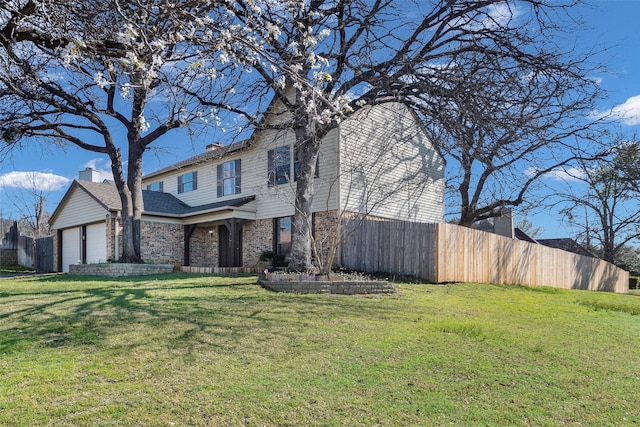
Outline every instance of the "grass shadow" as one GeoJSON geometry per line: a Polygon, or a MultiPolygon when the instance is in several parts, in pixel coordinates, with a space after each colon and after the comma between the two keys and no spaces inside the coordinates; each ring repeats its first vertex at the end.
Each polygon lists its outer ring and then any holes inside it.
{"type": "Polygon", "coordinates": [[[42,345],[53,347],[90,345],[99,347],[108,338],[118,335],[129,337],[128,341],[118,344],[136,348],[152,338],[139,331],[166,331],[157,344],[167,348],[207,346],[214,345],[232,350],[241,341],[287,340],[294,341],[301,328],[313,328],[307,317],[343,318],[347,316],[363,316],[369,318],[386,318],[394,314],[392,309],[373,303],[362,303],[363,298],[275,294],[260,287],[253,276],[239,277],[220,277],[176,273],[164,275],[110,279],[90,277],[88,281],[81,276],[61,276],[25,280],[21,285],[0,293],[0,318],[6,327],[0,329],[0,352],[9,352],[27,345],[42,345]]]}

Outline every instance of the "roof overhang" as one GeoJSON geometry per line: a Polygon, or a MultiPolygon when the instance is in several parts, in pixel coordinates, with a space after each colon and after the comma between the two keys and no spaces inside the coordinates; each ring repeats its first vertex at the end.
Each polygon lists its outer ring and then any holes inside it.
{"type": "Polygon", "coordinates": [[[170,218],[175,219],[186,225],[206,223],[228,219],[235,219],[256,220],[256,211],[255,207],[251,202],[240,206],[223,206],[206,210],[201,210],[193,213],[171,214],[145,211],[143,215],[148,217],[165,218],[170,218]]]}

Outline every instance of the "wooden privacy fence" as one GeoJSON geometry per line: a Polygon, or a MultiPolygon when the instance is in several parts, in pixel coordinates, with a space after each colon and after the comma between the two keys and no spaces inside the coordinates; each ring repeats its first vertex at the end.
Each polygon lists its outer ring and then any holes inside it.
{"type": "Polygon", "coordinates": [[[46,273],[55,271],[54,264],[54,240],[53,236],[48,236],[50,237],[39,238],[35,240],[34,253],[34,267],[37,273],[46,273]]]}
{"type": "Polygon", "coordinates": [[[515,284],[529,286],[547,286],[569,289],[595,290],[627,293],[629,276],[627,272],[605,261],[494,234],[446,223],[428,224],[407,222],[366,220],[357,226],[346,222],[343,229],[351,234],[341,247],[340,264],[346,268],[368,272],[381,272],[415,276],[434,283],[459,282],[471,282],[501,284],[515,284]]]}
{"type": "Polygon", "coordinates": [[[20,234],[18,225],[15,221],[3,238],[1,242],[0,259],[0,264],[16,264],[30,268],[34,268],[38,273],[54,272],[54,249],[53,245],[54,241],[52,236],[35,239],[20,234]]]}

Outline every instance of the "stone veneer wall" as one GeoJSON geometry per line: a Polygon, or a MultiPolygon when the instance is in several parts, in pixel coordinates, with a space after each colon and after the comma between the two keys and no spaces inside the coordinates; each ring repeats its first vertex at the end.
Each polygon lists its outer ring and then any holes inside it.
{"type": "Polygon", "coordinates": [[[180,224],[172,224],[143,221],[141,227],[141,245],[142,259],[147,262],[162,263],[168,263],[182,265],[184,258],[184,227],[180,224]]]}
{"type": "MultiPolygon", "coordinates": [[[[143,221],[141,232],[141,246],[143,259],[148,262],[182,265],[184,261],[184,227],[179,224],[172,224],[143,221]]],[[[263,251],[273,250],[273,219],[263,219],[255,221],[249,221],[243,225],[243,267],[261,270],[269,266],[259,259],[263,251]]],[[[192,234],[191,240],[190,265],[196,267],[212,267],[217,268],[219,264],[218,241],[218,225],[197,227],[192,234]]],[[[322,252],[325,257],[331,241],[330,237],[335,231],[336,211],[320,212],[315,214],[315,222],[316,236],[322,248],[322,252]]],[[[115,218],[109,218],[106,225],[107,231],[107,258],[117,260],[121,254],[116,254],[115,231],[118,226],[118,250],[122,249],[122,227],[120,221],[115,218]]],[[[57,236],[53,246],[57,256],[58,245],[57,236]]]]}
{"type": "Polygon", "coordinates": [[[202,227],[197,227],[192,234],[190,242],[190,265],[200,267],[216,267],[219,265],[218,246],[218,226],[202,227]]]}
{"type": "Polygon", "coordinates": [[[113,219],[113,215],[106,219],[106,233],[107,253],[106,255],[108,260],[117,260],[120,256],[121,251],[122,245],[122,227],[121,220],[114,218],[113,219]],[[116,234],[116,230],[117,228],[118,250],[120,253],[116,253],[116,242],[115,238],[116,234]]]}
{"type": "Polygon", "coordinates": [[[260,282],[263,287],[276,292],[295,293],[311,293],[315,294],[322,293],[350,295],[367,294],[380,294],[397,293],[396,289],[390,282],[382,281],[286,281],[269,281],[261,280],[260,282]]]}
{"type": "Polygon", "coordinates": [[[17,250],[15,249],[0,249],[0,265],[17,265],[18,263],[18,257],[17,250]]]}
{"type": "MultiPolygon", "coordinates": [[[[270,218],[253,221],[249,221],[243,225],[243,267],[247,268],[262,269],[266,268],[270,265],[259,260],[261,252],[273,250],[273,241],[274,233],[273,226],[274,220],[270,218]]],[[[335,226],[337,215],[337,211],[331,211],[329,212],[319,212],[315,214],[315,223],[316,237],[321,245],[323,256],[326,258],[327,253],[331,240],[330,238],[336,230],[335,226]]],[[[214,262],[210,264],[195,263],[195,255],[193,251],[195,239],[192,236],[192,260],[191,265],[196,266],[209,266],[218,267],[218,261],[217,253],[218,247],[218,228],[214,227],[214,233],[212,241],[213,247],[212,253],[215,254],[214,262]]]]}
{"type": "Polygon", "coordinates": [[[261,252],[273,250],[273,227],[274,219],[263,219],[245,223],[243,227],[243,266],[249,268],[257,268],[259,269],[266,268],[270,265],[259,260],[261,252]]]}
{"type": "MultiPolygon", "coordinates": [[[[337,210],[331,210],[333,211],[319,212],[315,213],[314,218],[315,237],[317,246],[323,263],[328,261],[330,247],[336,243],[336,234],[339,230],[336,226],[338,219],[338,214],[337,210]]],[[[332,267],[335,266],[338,257],[336,252],[336,257],[333,261],[332,267]]]]}
{"type": "Polygon", "coordinates": [[[96,276],[117,277],[161,274],[173,272],[174,266],[170,264],[137,264],[115,263],[104,263],[100,264],[71,264],[69,267],[69,275],[87,275],[96,276]]]}

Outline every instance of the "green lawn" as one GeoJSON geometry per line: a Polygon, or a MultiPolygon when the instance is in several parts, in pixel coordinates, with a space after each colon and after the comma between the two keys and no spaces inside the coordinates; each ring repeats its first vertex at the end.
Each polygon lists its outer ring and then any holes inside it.
{"type": "Polygon", "coordinates": [[[22,266],[18,265],[1,265],[0,263],[0,274],[7,273],[32,273],[35,271],[34,270],[27,267],[22,266]]]}
{"type": "Polygon", "coordinates": [[[570,425],[640,425],[640,296],[537,288],[469,284],[440,286],[399,283],[397,296],[347,296],[276,294],[260,288],[253,277],[238,278],[174,275],[116,280],[61,276],[0,281],[0,425],[15,425],[274,426],[333,425],[337,426],[524,425],[547,426],[570,425]]]}

